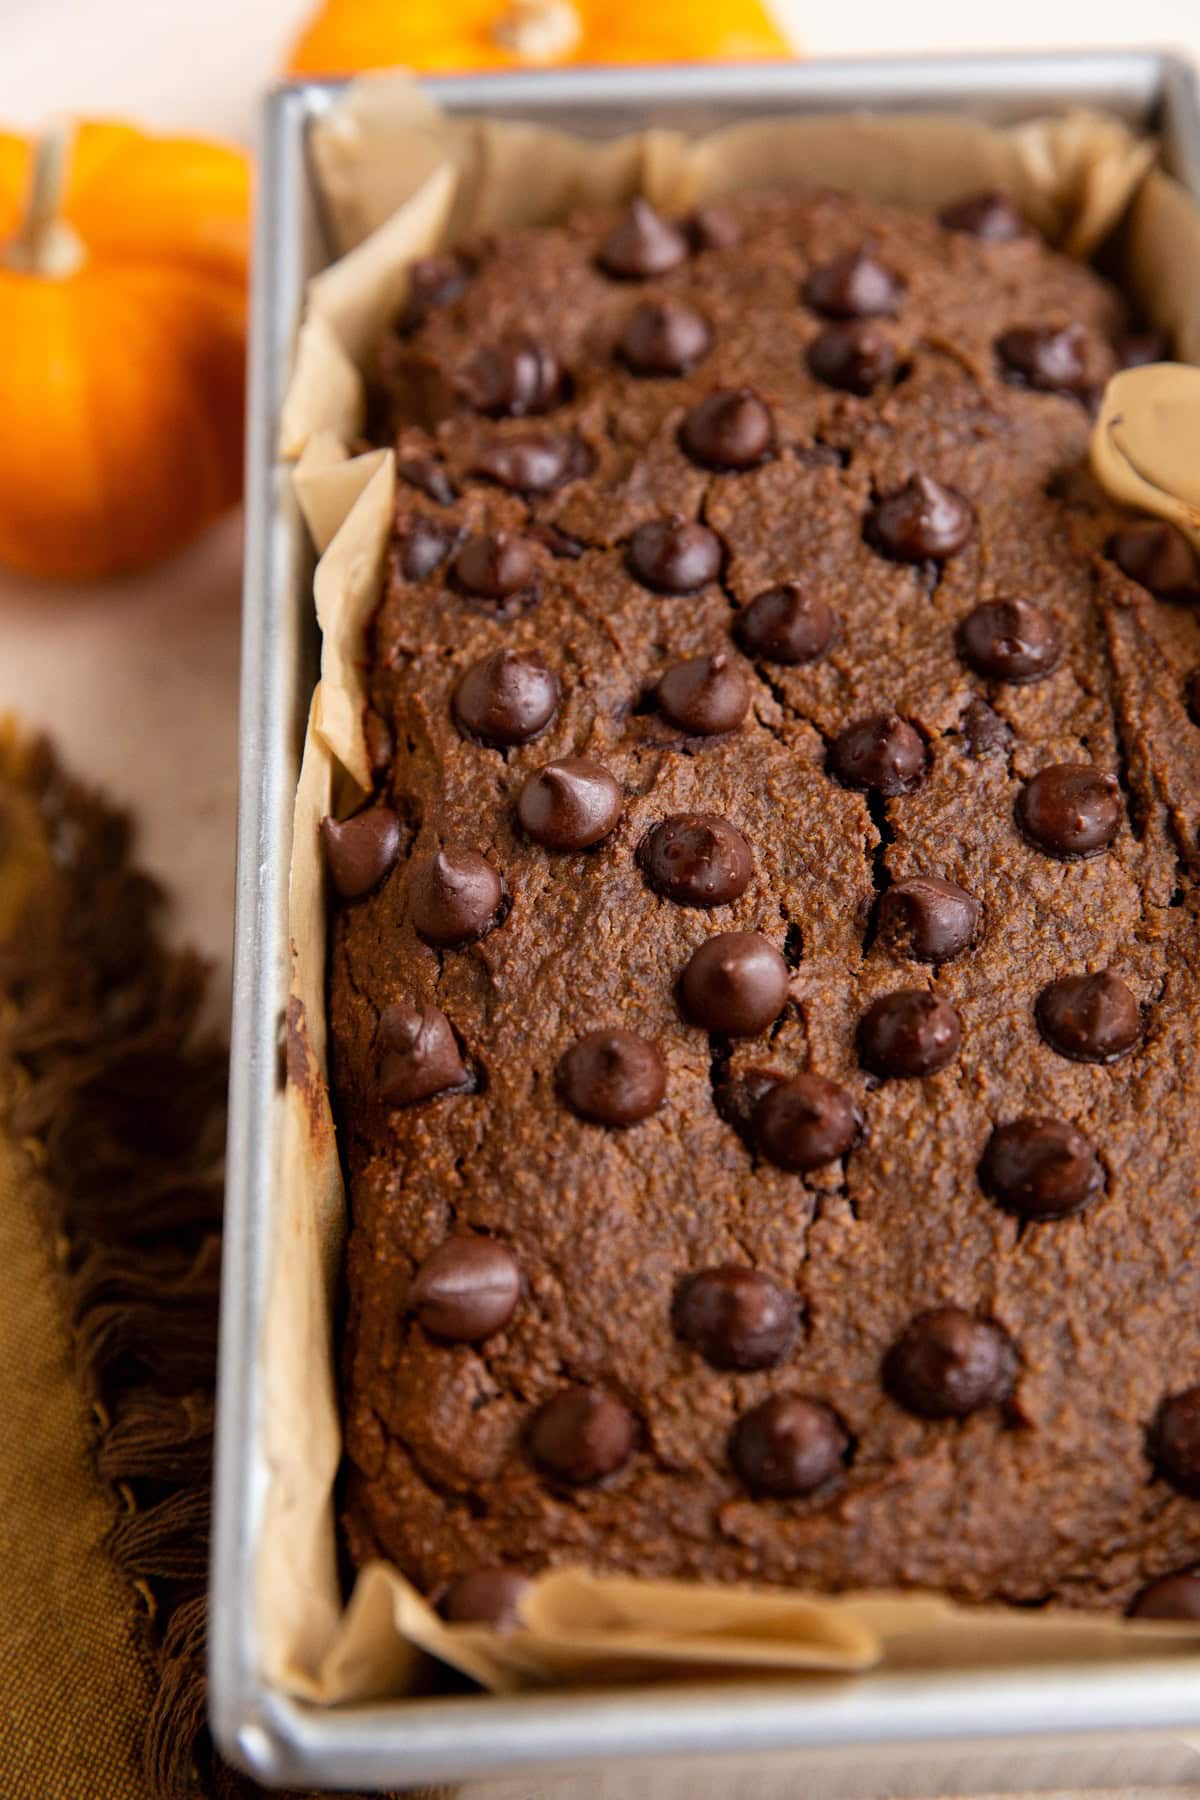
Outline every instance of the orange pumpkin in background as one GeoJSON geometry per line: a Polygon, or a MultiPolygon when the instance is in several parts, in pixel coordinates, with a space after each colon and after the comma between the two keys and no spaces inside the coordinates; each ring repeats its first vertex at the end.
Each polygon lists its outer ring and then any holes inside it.
{"type": "Polygon", "coordinates": [[[288,66],[292,75],[341,75],[399,64],[421,72],[451,72],[558,65],[775,58],[791,55],[791,46],[759,0],[653,0],[651,5],[630,4],[630,0],[324,0],[293,47],[288,66]]]}
{"type": "Polygon", "coordinates": [[[0,133],[0,419],[0,562],[37,576],[84,579],[141,567],[179,548],[239,498],[241,484],[249,166],[239,151],[200,141],[152,137],[120,124],[93,123],[50,134],[36,146],[0,133]]]}

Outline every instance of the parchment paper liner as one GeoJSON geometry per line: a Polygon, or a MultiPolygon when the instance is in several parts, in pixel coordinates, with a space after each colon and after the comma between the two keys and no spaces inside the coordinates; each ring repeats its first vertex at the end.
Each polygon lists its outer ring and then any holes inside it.
{"type": "MultiPolygon", "coordinates": [[[[958,1608],[936,1596],[860,1594],[834,1598],[553,1571],[536,1580],[524,1599],[522,1629],[510,1635],[444,1623],[393,1567],[378,1563],[362,1571],[344,1612],[336,1581],[332,1488],[339,1446],[331,1318],[345,1212],[325,1071],[326,901],[316,826],[324,812],[350,810],[370,781],[362,733],[361,632],[376,601],[395,497],[392,452],[347,456],[364,414],[363,368],[380,331],[404,302],[407,260],[479,226],[551,221],[578,204],[618,201],[639,190],[670,211],[739,187],[828,184],[928,206],[980,186],[1004,186],[1053,242],[1086,256],[1126,212],[1127,285],[1153,321],[1172,330],[1183,354],[1200,360],[1200,216],[1176,184],[1148,168],[1154,151],[1114,120],[1082,113],[1001,131],[952,117],[822,117],[733,127],[692,142],[662,130],[598,145],[527,125],[449,122],[409,82],[388,76],[360,82],[316,132],[313,148],[343,259],[313,280],[281,426],[280,454],[298,458],[296,488],[321,558],[314,587],[324,646],[296,804],[292,889],[293,987],[274,1276],[265,1339],[270,1487],[259,1556],[258,1607],[263,1656],[272,1677],[295,1694],[330,1703],[406,1692],[428,1652],[499,1692],[558,1682],[831,1671],[1115,1659],[1196,1649],[1196,1627],[1082,1614],[958,1608]]],[[[1113,483],[1114,492],[1142,506],[1148,489],[1195,524],[1200,477],[1162,454],[1139,455],[1144,418],[1170,413],[1182,457],[1188,418],[1178,394],[1200,391],[1200,372],[1164,366],[1119,377],[1097,435],[1097,464],[1106,480],[1114,457],[1142,468],[1140,488],[1113,483]]]]}

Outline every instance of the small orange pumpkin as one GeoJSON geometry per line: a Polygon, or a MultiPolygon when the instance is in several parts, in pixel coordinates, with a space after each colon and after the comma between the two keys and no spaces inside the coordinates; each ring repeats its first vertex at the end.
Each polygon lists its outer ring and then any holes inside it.
{"type": "Polygon", "coordinates": [[[408,0],[325,0],[309,21],[292,50],[287,68],[293,75],[343,75],[373,68],[401,65],[423,72],[469,71],[569,63],[591,64],[775,58],[791,55],[791,46],[758,0],[655,0],[648,7],[625,0],[408,0]]]}
{"type": "Polygon", "coordinates": [[[117,123],[88,123],[74,136],[56,130],[31,149],[21,138],[0,134],[0,402],[0,563],[43,577],[85,579],[143,566],[179,548],[239,498],[241,483],[248,194],[247,159],[234,149],[193,140],[154,138],[117,123]]]}

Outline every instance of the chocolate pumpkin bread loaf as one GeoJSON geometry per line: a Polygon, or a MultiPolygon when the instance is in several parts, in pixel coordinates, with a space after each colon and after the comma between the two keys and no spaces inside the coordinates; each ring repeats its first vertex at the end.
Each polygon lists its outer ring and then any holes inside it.
{"type": "Polygon", "coordinates": [[[399,483],[390,573],[366,646],[376,799],[325,833],[338,904],[331,967],[332,1062],[351,1209],[344,1370],[349,1548],[357,1562],[383,1555],[456,1616],[508,1616],[521,1575],[552,1565],[821,1589],[918,1584],[973,1601],[1195,1611],[1200,1551],[1200,1105],[1197,829],[1200,824],[1200,581],[1184,539],[1111,508],[1085,474],[1090,405],[1128,347],[1124,304],[1100,277],[1048,250],[999,195],[976,197],[934,218],[823,193],[752,196],[669,221],[645,206],[491,238],[417,265],[410,301],[380,355],[374,431],[397,449],[399,483]]]}

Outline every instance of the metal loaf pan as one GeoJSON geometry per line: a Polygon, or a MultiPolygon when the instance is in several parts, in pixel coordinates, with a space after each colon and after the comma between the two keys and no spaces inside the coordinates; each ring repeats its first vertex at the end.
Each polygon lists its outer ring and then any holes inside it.
{"type": "MultiPolygon", "coordinates": [[[[560,1771],[625,1757],[604,1793],[729,1794],[736,1760],[738,1793],[794,1795],[798,1785],[826,1797],[1182,1782],[1200,1773],[1200,1682],[1194,1665],[1179,1661],[1054,1667],[661,1686],[541,1696],[421,1698],[328,1711],[298,1703],[266,1683],[258,1659],[255,1564],[268,1473],[261,1429],[264,1398],[259,1354],[278,1162],[278,1032],[288,988],[287,890],[293,792],[317,660],[309,546],[273,445],[305,280],[331,260],[305,144],[309,123],[330,107],[337,86],[310,82],[275,92],[264,106],[253,298],[231,1102],[221,1337],[210,1663],[212,1725],[222,1753],[269,1785],[393,1788],[472,1775],[560,1771]]],[[[451,112],[516,117],[599,137],[655,124],[693,131],[779,112],[940,109],[1006,123],[1080,104],[1102,107],[1162,139],[1164,164],[1200,197],[1200,112],[1192,69],[1171,56],[1150,51],[535,73],[448,79],[430,85],[451,112]]]]}

